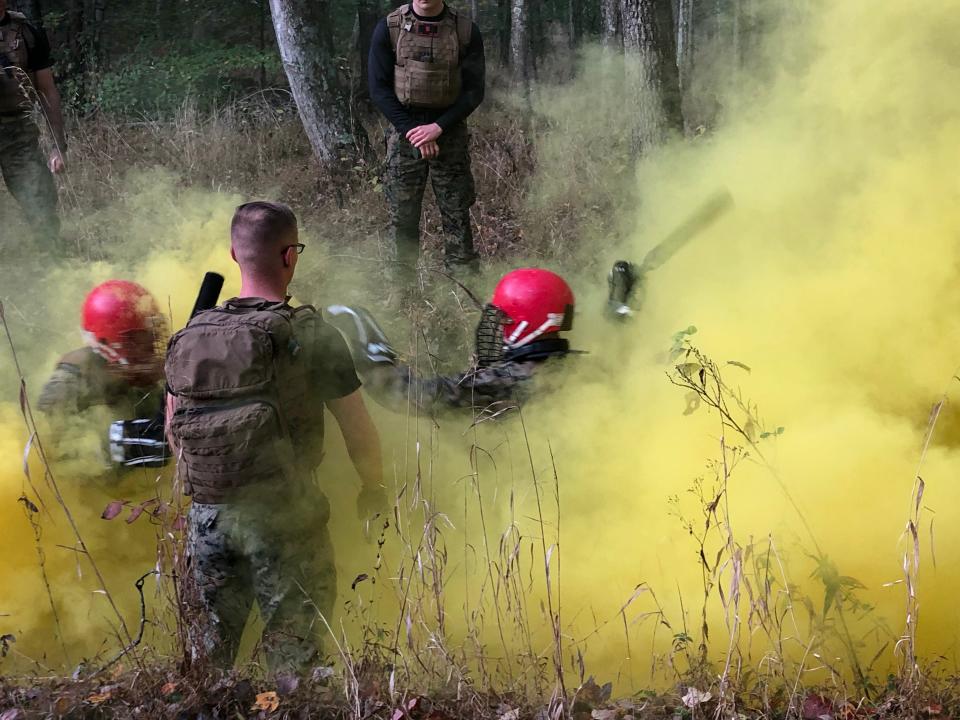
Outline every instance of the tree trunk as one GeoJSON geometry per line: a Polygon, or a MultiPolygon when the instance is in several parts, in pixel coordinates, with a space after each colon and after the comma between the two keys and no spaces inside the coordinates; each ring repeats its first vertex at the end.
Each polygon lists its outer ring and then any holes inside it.
{"type": "Polygon", "coordinates": [[[676,61],[678,69],[679,81],[681,92],[689,91],[694,49],[693,16],[694,0],[679,0],[677,15],[677,46],[676,61]]]}
{"type": "Polygon", "coordinates": [[[41,0],[20,0],[17,2],[13,3],[13,7],[26,16],[30,22],[39,28],[43,28],[43,13],[41,4],[41,0]]]}
{"type": "Polygon", "coordinates": [[[474,22],[479,25],[480,13],[480,5],[479,0],[471,0],[470,6],[471,16],[474,22]]]}
{"type": "Polygon", "coordinates": [[[639,153],[663,140],[667,128],[682,132],[683,126],[679,100],[679,78],[676,65],[676,48],[673,38],[672,11],[669,0],[621,0],[623,41],[628,70],[628,87],[636,106],[636,125],[634,129],[634,150],[639,153]]]}
{"type": "Polygon", "coordinates": [[[357,45],[359,56],[359,75],[354,95],[357,100],[363,102],[369,102],[369,89],[367,80],[369,57],[373,32],[382,15],[380,3],[376,0],[357,0],[357,22],[358,40],[357,45]]]}
{"type": "Polygon", "coordinates": [[[511,4],[510,0],[498,0],[497,10],[498,14],[499,53],[501,64],[506,67],[510,65],[512,31],[511,33],[511,4]]]}
{"type": "Polygon", "coordinates": [[[510,54],[514,80],[521,84],[525,89],[529,87],[532,68],[529,0],[512,0],[511,15],[511,35],[510,54]]]}
{"type": "Polygon", "coordinates": [[[332,15],[331,0],[270,0],[272,18],[282,62],[305,130],[317,160],[322,166],[333,170],[341,157],[345,155],[352,161],[359,154],[366,154],[369,142],[361,126],[352,124],[347,97],[337,72],[338,65],[334,55],[332,34],[329,19],[332,15]]]}
{"type": "Polygon", "coordinates": [[[609,48],[617,48],[622,47],[622,29],[620,0],[600,0],[601,20],[601,41],[604,47],[609,48]]]}
{"type": "Polygon", "coordinates": [[[583,8],[580,0],[568,0],[567,7],[567,15],[568,35],[571,48],[576,48],[581,44],[583,35],[583,8]]]}

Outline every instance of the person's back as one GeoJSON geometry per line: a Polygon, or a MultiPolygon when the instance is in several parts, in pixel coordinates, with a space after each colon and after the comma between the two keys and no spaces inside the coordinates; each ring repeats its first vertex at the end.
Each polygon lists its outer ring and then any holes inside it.
{"type": "Polygon", "coordinates": [[[285,297],[302,245],[297,242],[296,220],[289,208],[271,203],[250,203],[237,209],[231,233],[231,252],[240,266],[243,283],[240,296],[195,317],[171,339],[166,361],[168,431],[178,462],[178,475],[193,500],[188,519],[188,544],[205,619],[194,634],[194,650],[225,666],[233,663],[253,600],[257,600],[264,625],[264,647],[271,668],[301,669],[318,660],[317,611],[329,619],[336,596],[335,569],[327,526],[330,508],[313,472],[322,458],[324,408],[332,410],[365,486],[361,497],[381,503],[379,442],[358,393],[359,383],[343,339],[311,307],[292,308],[285,297]]]}

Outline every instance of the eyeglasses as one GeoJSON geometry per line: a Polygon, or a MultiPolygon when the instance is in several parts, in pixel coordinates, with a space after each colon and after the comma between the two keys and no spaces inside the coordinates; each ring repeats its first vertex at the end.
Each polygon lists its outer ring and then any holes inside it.
{"type": "Polygon", "coordinates": [[[281,255],[283,255],[291,248],[295,248],[298,255],[302,254],[305,248],[306,247],[304,243],[298,243],[285,246],[281,251],[281,255]]]}

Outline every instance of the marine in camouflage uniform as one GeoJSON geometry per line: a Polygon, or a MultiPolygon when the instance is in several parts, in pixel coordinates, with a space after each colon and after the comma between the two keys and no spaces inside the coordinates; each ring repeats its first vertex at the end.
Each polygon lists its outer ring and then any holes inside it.
{"type": "Polygon", "coordinates": [[[364,405],[354,364],[343,338],[311,306],[292,307],[284,301],[301,250],[294,213],[282,204],[256,201],[239,206],[232,222],[231,245],[247,295],[196,315],[169,343],[165,362],[167,431],[177,459],[177,472],[193,502],[189,513],[187,545],[199,613],[190,634],[195,656],[207,656],[222,668],[233,665],[251,606],[256,602],[265,625],[262,643],[269,669],[284,672],[306,670],[320,659],[322,637],[335,609],[336,573],[327,525],[331,509],[319,483],[339,480],[317,471],[323,457],[325,410],[330,409],[362,484],[356,507],[362,521],[387,507],[382,487],[382,460],[378,436],[364,405]]]}
{"type": "Polygon", "coordinates": [[[571,353],[567,340],[559,338],[551,338],[530,344],[524,351],[487,366],[480,366],[456,375],[419,378],[411,368],[403,365],[375,365],[363,374],[365,386],[375,400],[391,409],[402,410],[411,404],[421,410],[432,413],[446,408],[467,409],[491,414],[508,407],[523,404],[535,391],[548,393],[557,377],[549,371],[559,367],[558,362],[571,353]]]}
{"type": "Polygon", "coordinates": [[[411,278],[420,252],[420,225],[423,196],[430,178],[442,220],[445,264],[450,270],[476,270],[478,266],[470,220],[470,210],[476,199],[469,150],[469,133],[465,120],[483,101],[485,85],[485,62],[482,36],[476,24],[445,6],[436,17],[420,17],[410,5],[403,5],[378,24],[373,34],[369,62],[369,82],[371,98],[391,124],[387,137],[384,191],[389,208],[391,236],[395,247],[395,275],[404,281],[411,278]],[[433,157],[429,144],[419,149],[409,138],[417,130],[431,133],[440,151],[433,157]]]}
{"type": "Polygon", "coordinates": [[[523,268],[509,272],[501,278],[488,305],[484,309],[477,329],[476,364],[472,369],[456,375],[421,378],[410,368],[400,363],[380,327],[369,313],[361,308],[335,305],[327,309],[333,323],[345,336],[364,379],[366,388],[377,401],[392,409],[404,410],[409,403],[428,412],[444,408],[467,408],[495,413],[506,405],[522,403],[535,387],[538,393],[548,389],[555,376],[544,371],[572,353],[568,341],[558,334],[572,328],[575,295],[560,275],[538,268],[523,268]]]}
{"type": "Polygon", "coordinates": [[[31,116],[35,88],[38,93],[51,124],[58,146],[55,152],[57,167],[62,168],[62,154],[66,146],[58,95],[51,74],[50,48],[45,34],[27,22],[25,16],[12,12],[5,12],[6,0],[0,0],[0,128],[0,168],[7,188],[21,206],[37,240],[46,247],[53,248],[58,245],[60,224],[57,212],[57,191],[49,168],[39,146],[39,131],[31,116]]]}

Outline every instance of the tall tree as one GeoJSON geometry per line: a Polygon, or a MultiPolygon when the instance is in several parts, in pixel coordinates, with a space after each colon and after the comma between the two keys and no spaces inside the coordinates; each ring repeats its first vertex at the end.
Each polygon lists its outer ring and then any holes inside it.
{"type": "Polygon", "coordinates": [[[510,56],[514,79],[526,89],[529,85],[532,75],[532,59],[530,12],[530,0],[512,0],[511,11],[510,56]]]}
{"type": "Polygon", "coordinates": [[[601,20],[601,40],[604,47],[613,48],[622,46],[622,26],[620,0],[600,0],[601,20]]]}
{"type": "Polygon", "coordinates": [[[20,0],[12,4],[14,8],[25,15],[31,22],[39,27],[43,27],[43,13],[41,0],[20,0]]]}
{"type": "Polygon", "coordinates": [[[271,11],[282,62],[305,130],[318,162],[329,169],[335,169],[339,159],[345,155],[354,158],[359,154],[366,154],[369,146],[366,134],[361,125],[352,123],[347,94],[337,73],[339,64],[335,57],[330,19],[333,15],[330,0],[270,0],[271,11]]]}
{"type": "Polygon", "coordinates": [[[569,43],[572,48],[578,47],[582,41],[583,31],[584,9],[580,0],[568,0],[566,9],[568,34],[569,43]]]}
{"type": "Polygon", "coordinates": [[[636,125],[634,129],[634,148],[638,153],[660,142],[668,129],[682,132],[683,127],[672,15],[670,0],[621,0],[620,4],[624,50],[627,60],[629,89],[636,104],[636,125]]]}
{"type": "Polygon", "coordinates": [[[507,66],[510,64],[511,54],[511,24],[512,4],[511,0],[497,0],[498,37],[499,53],[500,60],[502,65],[507,66]]]}
{"type": "Polygon", "coordinates": [[[685,92],[689,89],[694,49],[693,41],[694,35],[694,16],[693,12],[694,0],[679,0],[676,15],[677,28],[676,35],[677,50],[676,55],[676,62],[678,69],[681,92],[685,92]]]}
{"type": "Polygon", "coordinates": [[[359,71],[354,94],[358,99],[365,102],[369,100],[369,91],[367,79],[370,47],[373,33],[376,26],[384,12],[380,0],[357,0],[357,45],[359,56],[359,71]]]}

